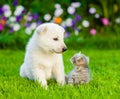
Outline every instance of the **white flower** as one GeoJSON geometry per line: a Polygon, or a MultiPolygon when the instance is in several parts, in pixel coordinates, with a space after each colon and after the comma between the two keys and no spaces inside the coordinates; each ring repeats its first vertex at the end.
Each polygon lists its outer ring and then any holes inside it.
{"type": "Polygon", "coordinates": [[[34,30],[37,26],[38,25],[34,22],[33,22],[30,27],[31,30],[34,30]]]}
{"type": "Polygon", "coordinates": [[[17,23],[16,22],[13,26],[13,30],[16,31],[18,31],[20,29],[20,25],[17,23]]]}
{"type": "Polygon", "coordinates": [[[120,24],[120,17],[118,18],[116,18],[115,22],[119,24],[120,24]]]}
{"type": "Polygon", "coordinates": [[[72,19],[70,18],[68,18],[65,23],[67,25],[65,26],[71,27],[72,25],[72,19]]]}
{"type": "Polygon", "coordinates": [[[51,15],[49,14],[45,14],[44,16],[44,20],[47,21],[49,21],[51,19],[51,15]]]}
{"type": "Polygon", "coordinates": [[[71,6],[70,7],[69,6],[67,10],[69,14],[74,14],[75,12],[75,8],[71,6]]]}
{"type": "Polygon", "coordinates": [[[16,20],[17,19],[13,16],[9,17],[9,19],[10,22],[15,22],[16,20]]]}
{"type": "Polygon", "coordinates": [[[89,9],[89,13],[92,14],[96,13],[96,9],[92,7],[92,8],[89,9]]]}
{"type": "Polygon", "coordinates": [[[26,28],[25,30],[26,34],[30,35],[32,32],[33,31],[29,28],[26,28]]]}
{"type": "Polygon", "coordinates": [[[64,20],[61,24],[62,27],[65,27],[66,26],[66,22],[64,20]]]}
{"type": "Polygon", "coordinates": [[[10,6],[7,4],[5,4],[2,8],[3,11],[7,11],[10,10],[10,6]]]}
{"type": "Polygon", "coordinates": [[[58,9],[56,8],[61,8],[61,5],[59,4],[55,4],[55,8],[58,9]]]}
{"type": "Polygon", "coordinates": [[[63,13],[63,9],[61,8],[59,8],[55,10],[54,15],[54,16],[58,17],[59,16],[63,13]]]}
{"type": "Polygon", "coordinates": [[[85,20],[83,22],[82,20],[82,25],[85,27],[89,27],[90,24],[89,21],[85,20]]]}
{"type": "Polygon", "coordinates": [[[76,28],[75,33],[76,37],[79,33],[79,32],[76,28]]]}
{"type": "Polygon", "coordinates": [[[81,3],[79,2],[73,2],[71,5],[72,7],[77,8],[81,6],[81,3]]]}
{"type": "Polygon", "coordinates": [[[97,19],[101,17],[100,16],[99,14],[95,14],[95,18],[97,19]]]}
{"type": "Polygon", "coordinates": [[[6,10],[4,13],[5,18],[6,17],[10,17],[12,13],[10,10],[6,10]]]}
{"type": "Polygon", "coordinates": [[[25,8],[21,5],[18,5],[16,8],[16,9],[14,13],[15,16],[19,16],[22,12],[24,9],[25,8]]]}

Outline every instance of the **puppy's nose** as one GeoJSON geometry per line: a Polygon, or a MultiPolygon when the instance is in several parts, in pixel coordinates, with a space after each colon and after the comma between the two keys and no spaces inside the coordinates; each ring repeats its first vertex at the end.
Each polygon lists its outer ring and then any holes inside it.
{"type": "Polygon", "coordinates": [[[62,50],[62,52],[66,51],[67,49],[67,47],[64,47],[62,50]]]}

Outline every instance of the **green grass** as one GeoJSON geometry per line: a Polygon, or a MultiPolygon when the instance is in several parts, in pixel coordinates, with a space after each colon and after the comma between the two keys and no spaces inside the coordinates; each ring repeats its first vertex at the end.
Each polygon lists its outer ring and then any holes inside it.
{"type": "MultiPolygon", "coordinates": [[[[120,97],[120,54],[120,50],[90,50],[86,49],[85,51],[84,49],[81,51],[90,57],[90,65],[92,77],[92,81],[89,84],[76,86],[72,86],[66,85],[62,87],[63,86],[58,86],[54,80],[51,80],[47,83],[49,84],[49,88],[48,90],[44,90],[37,82],[31,81],[27,79],[24,79],[19,76],[19,69],[21,64],[22,64],[24,57],[24,51],[14,50],[0,50],[0,99],[81,99],[112,99],[114,98],[119,99],[120,97]]],[[[77,52],[79,51],[75,50],[69,50],[64,53],[65,72],[68,73],[73,67],[69,60],[71,56],[77,52]]]]}

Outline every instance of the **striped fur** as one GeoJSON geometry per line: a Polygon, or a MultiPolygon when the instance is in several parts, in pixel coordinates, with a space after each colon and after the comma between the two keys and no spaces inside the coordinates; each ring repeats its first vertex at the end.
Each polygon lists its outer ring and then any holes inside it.
{"type": "Polygon", "coordinates": [[[88,66],[89,62],[89,57],[85,56],[84,54],[78,53],[74,55],[71,59],[72,64],[76,67],[68,74],[68,79],[67,80],[68,84],[76,84],[74,85],[78,84],[82,84],[87,83],[90,81],[90,74],[88,66]]]}

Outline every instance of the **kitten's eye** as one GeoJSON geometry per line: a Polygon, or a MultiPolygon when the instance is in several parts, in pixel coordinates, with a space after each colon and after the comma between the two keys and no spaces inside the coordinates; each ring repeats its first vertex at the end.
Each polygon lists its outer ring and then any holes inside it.
{"type": "Polygon", "coordinates": [[[58,41],[58,38],[53,38],[54,41],[58,41]]]}

